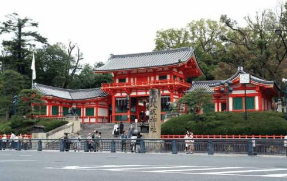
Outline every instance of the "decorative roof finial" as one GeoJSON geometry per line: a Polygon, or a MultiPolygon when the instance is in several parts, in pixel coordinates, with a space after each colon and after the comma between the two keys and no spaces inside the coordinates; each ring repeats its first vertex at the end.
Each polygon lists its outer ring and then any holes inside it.
{"type": "Polygon", "coordinates": [[[241,66],[239,66],[238,69],[238,71],[243,71],[243,67],[241,66]]]}

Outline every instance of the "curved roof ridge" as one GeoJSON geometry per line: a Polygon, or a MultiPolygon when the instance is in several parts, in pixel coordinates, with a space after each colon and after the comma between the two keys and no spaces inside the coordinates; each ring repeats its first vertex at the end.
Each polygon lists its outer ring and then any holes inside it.
{"type": "Polygon", "coordinates": [[[113,53],[109,59],[115,58],[119,58],[136,57],[144,56],[153,55],[162,54],[174,52],[184,51],[189,50],[193,50],[193,48],[189,47],[182,47],[184,48],[180,48],[170,49],[157,51],[147,52],[136,53],[128,54],[113,55],[113,53]]]}
{"type": "Polygon", "coordinates": [[[34,83],[33,88],[36,84],[37,87],[39,85],[44,87],[51,88],[59,90],[66,91],[71,92],[69,91],[74,92],[81,91],[92,90],[96,90],[101,89],[101,87],[95,88],[81,89],[69,89],[58,87],[51,86],[38,83],[34,83]]]}

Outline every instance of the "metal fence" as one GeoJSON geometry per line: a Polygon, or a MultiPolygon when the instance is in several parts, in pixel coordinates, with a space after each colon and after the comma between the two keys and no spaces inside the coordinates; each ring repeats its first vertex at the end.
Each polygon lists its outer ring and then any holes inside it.
{"type": "MultiPolygon", "coordinates": [[[[11,149],[20,150],[36,150],[40,151],[45,150],[58,150],[62,152],[67,151],[102,152],[102,151],[109,152],[126,152],[147,153],[151,152],[160,153],[171,153],[175,154],[180,153],[185,153],[187,149],[186,146],[186,139],[135,139],[137,140],[128,139],[124,141],[120,139],[102,139],[94,140],[80,139],[82,140],[72,139],[67,140],[59,139],[31,139],[27,140],[20,140],[16,141],[8,140],[5,142],[0,141],[0,150],[13,150],[11,149]]],[[[193,147],[194,147],[193,153],[206,153],[210,155],[217,154],[228,154],[269,155],[286,155],[286,144],[284,147],[284,140],[280,139],[194,139],[193,147]]]]}

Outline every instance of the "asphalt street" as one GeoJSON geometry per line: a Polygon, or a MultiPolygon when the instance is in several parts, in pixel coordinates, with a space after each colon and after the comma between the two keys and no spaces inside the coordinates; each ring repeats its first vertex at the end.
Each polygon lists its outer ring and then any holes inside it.
{"type": "Polygon", "coordinates": [[[82,152],[78,153],[71,152],[65,153],[58,152],[16,151],[4,150],[6,151],[0,151],[0,180],[7,181],[88,181],[99,181],[103,180],[108,181],[140,181],[144,180],[163,181],[179,181],[183,180],[210,181],[267,181],[287,180],[287,158],[282,156],[257,156],[235,155],[216,155],[210,156],[203,154],[195,154],[191,155],[181,154],[174,155],[170,154],[156,154],[106,153],[86,153],[82,152]]]}

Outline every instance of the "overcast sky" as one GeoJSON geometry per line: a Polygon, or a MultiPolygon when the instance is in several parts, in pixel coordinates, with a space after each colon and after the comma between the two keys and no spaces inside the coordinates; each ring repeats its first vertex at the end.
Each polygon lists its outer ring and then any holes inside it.
{"type": "Polygon", "coordinates": [[[92,65],[97,61],[107,61],[111,54],[118,54],[137,53],[151,51],[155,48],[155,41],[156,31],[169,28],[181,28],[193,20],[198,20],[202,18],[207,19],[219,20],[221,14],[225,14],[243,24],[243,17],[247,15],[255,15],[256,11],[261,11],[268,8],[274,10],[278,4],[287,1],[277,0],[80,0],[0,0],[0,20],[2,23],[5,19],[5,15],[15,12],[21,16],[30,18],[39,23],[39,33],[48,38],[49,43],[62,42],[66,44],[70,40],[78,44],[84,55],[84,62],[92,65]]]}

